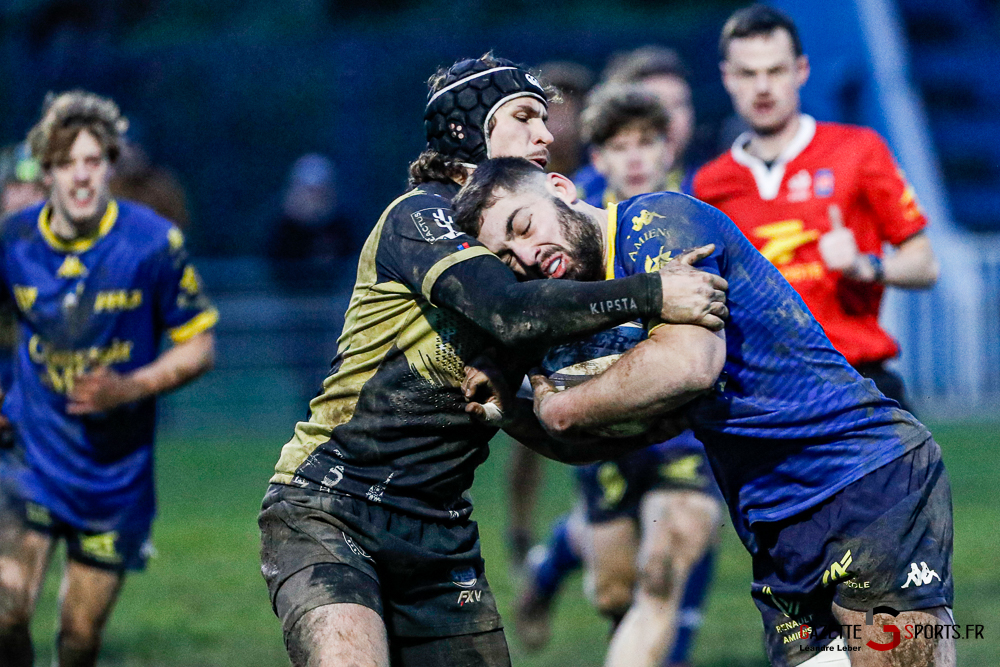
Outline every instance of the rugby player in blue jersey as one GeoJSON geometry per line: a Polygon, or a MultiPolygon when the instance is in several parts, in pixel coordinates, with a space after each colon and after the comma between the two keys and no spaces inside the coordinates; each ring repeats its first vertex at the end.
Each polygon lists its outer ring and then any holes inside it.
{"type": "MultiPolygon", "coordinates": [[[[860,376],[833,347],[798,295],[719,210],[676,192],[640,195],[603,211],[578,200],[573,182],[557,174],[544,174],[528,161],[507,158],[482,163],[453,203],[458,226],[481,242],[524,278],[559,278],[570,272],[604,271],[609,278],[659,269],[685,248],[712,242],[715,251],[697,265],[729,280],[729,320],[721,332],[648,320],[649,334],[603,374],[559,393],[543,376],[534,375],[536,425],[558,440],[578,439],[610,425],[678,414],[689,420],[698,439],[703,441],[738,534],[753,558],[752,595],[767,625],[782,613],[818,632],[843,626],[852,664],[916,667],[954,665],[952,553],[952,514],[949,484],[938,445],[921,423],[860,376]],[[900,640],[898,629],[908,624],[942,630],[900,640]],[[594,233],[602,240],[596,251],[577,247],[573,238],[594,233]]],[[[791,656],[769,641],[769,657],[774,665],[797,665],[812,656],[791,656]]],[[[607,665],[625,664],[636,647],[612,644],[607,665]]]]}
{"type": "Polygon", "coordinates": [[[467,411],[462,388],[466,365],[500,344],[541,356],[550,345],[635,319],[637,310],[720,328],[725,280],[678,265],[679,271],[594,282],[522,282],[486,248],[454,227],[450,206],[461,182],[489,155],[516,155],[544,166],[551,137],[544,124],[548,93],[526,69],[489,55],[456,63],[432,77],[425,113],[427,149],[411,166],[411,187],[385,209],[361,251],[355,288],[330,374],[281,453],[260,513],[262,569],[292,662],[295,666],[502,667],[511,664],[502,625],[484,569],[469,490],[476,467],[486,459],[496,425],[483,425],[467,411]]]}
{"type": "Polygon", "coordinates": [[[68,558],[61,586],[57,657],[59,667],[95,665],[103,631],[127,572],[144,568],[155,505],[152,465],[156,396],[193,380],[211,367],[214,354],[213,328],[218,314],[205,297],[176,226],[143,207],[110,198],[108,183],[126,125],[114,101],[78,90],[48,99],[42,117],[28,136],[32,151],[42,168],[49,193],[47,200],[7,219],[0,235],[0,278],[4,295],[15,303],[18,320],[18,341],[12,386],[4,388],[3,416],[14,433],[14,446],[0,457],[0,664],[20,667],[34,664],[29,624],[57,540],[65,540],[68,558]],[[174,345],[161,353],[160,342],[166,334],[174,345]]]}
{"type": "MultiPolygon", "coordinates": [[[[531,551],[525,586],[515,608],[515,627],[529,648],[541,647],[548,640],[550,607],[562,579],[586,560],[589,596],[596,608],[616,625],[629,613],[631,619],[617,628],[625,645],[638,645],[653,636],[661,639],[649,647],[669,655],[659,656],[655,651],[632,665],[687,665],[712,569],[716,531],[722,509],[702,446],[689,431],[677,438],[618,458],[580,467],[576,471],[582,501],[571,515],[558,520],[546,545],[531,551]]],[[[583,133],[596,166],[607,182],[606,191],[584,201],[595,204],[607,204],[666,188],[673,160],[667,113],[654,95],[636,84],[608,84],[592,92],[582,118],[583,133]]],[[[635,342],[626,335],[600,336],[586,347],[619,353],[635,342]]],[[[577,345],[551,352],[545,362],[553,368],[569,367],[578,356],[577,345]],[[548,364],[562,357],[567,363],[548,364]]]]}

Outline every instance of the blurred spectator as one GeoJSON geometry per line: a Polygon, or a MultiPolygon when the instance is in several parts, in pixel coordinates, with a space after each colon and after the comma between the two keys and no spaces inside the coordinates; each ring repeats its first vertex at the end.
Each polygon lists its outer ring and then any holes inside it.
{"type": "Polygon", "coordinates": [[[46,198],[47,192],[42,179],[41,165],[31,156],[29,147],[23,142],[3,149],[0,153],[0,183],[2,183],[2,215],[8,215],[46,198]]]}
{"type": "Polygon", "coordinates": [[[616,83],[638,83],[657,96],[669,117],[668,139],[675,149],[679,161],[682,161],[694,134],[695,118],[689,81],[690,73],[677,52],[665,47],[649,45],[624,54],[618,54],[612,58],[604,72],[604,80],[616,83]]]}
{"type": "Polygon", "coordinates": [[[341,260],[355,252],[350,220],[339,214],[335,166],[330,159],[320,154],[311,153],[302,156],[294,163],[290,171],[288,185],[283,198],[281,215],[276,222],[270,236],[267,252],[272,262],[276,279],[286,287],[321,286],[337,279],[341,271],[341,260]]]}
{"type": "Polygon", "coordinates": [[[111,193],[115,198],[125,199],[145,205],[161,216],[175,223],[179,228],[184,229],[189,225],[190,219],[185,192],[177,177],[169,169],[152,164],[148,155],[138,142],[127,139],[122,142],[121,151],[110,184],[111,193]]]}
{"type": "MultiPolygon", "coordinates": [[[[31,155],[29,146],[24,142],[6,147],[0,154],[0,183],[2,187],[2,209],[0,217],[4,217],[45,199],[47,195],[47,189],[44,184],[41,166],[31,155]]],[[[13,377],[13,357],[17,333],[15,312],[12,302],[5,300],[0,306],[0,392],[10,387],[13,377]]],[[[0,447],[6,441],[10,431],[4,431],[0,436],[0,447]]]]}
{"type": "Polygon", "coordinates": [[[541,64],[538,68],[544,82],[557,88],[561,98],[561,102],[549,105],[549,114],[546,124],[555,139],[549,148],[550,158],[547,167],[548,171],[571,175],[584,163],[585,158],[580,136],[579,118],[588,92],[593,84],[594,75],[586,66],[571,61],[552,61],[541,64]]]}
{"type": "MultiPolygon", "coordinates": [[[[688,69],[676,51],[662,46],[647,45],[628,52],[616,54],[612,57],[603,74],[602,83],[625,84],[638,84],[657,97],[667,114],[669,122],[668,141],[674,155],[674,164],[668,176],[666,190],[689,193],[694,170],[687,160],[689,149],[695,128],[695,120],[688,69]]],[[[583,199],[598,197],[607,189],[605,180],[592,165],[586,165],[573,178],[583,199]]]]}

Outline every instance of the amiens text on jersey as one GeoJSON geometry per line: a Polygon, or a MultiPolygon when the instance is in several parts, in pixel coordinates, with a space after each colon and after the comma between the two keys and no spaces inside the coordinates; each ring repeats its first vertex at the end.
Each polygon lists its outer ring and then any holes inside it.
{"type": "Polygon", "coordinates": [[[36,205],[6,220],[0,238],[0,277],[18,312],[18,339],[13,385],[8,389],[2,410],[15,427],[17,457],[8,457],[2,472],[26,499],[44,506],[58,517],[84,530],[105,531],[120,525],[122,517],[150,521],[155,511],[152,466],[156,402],[151,398],[93,415],[75,416],[66,414],[67,396],[79,375],[104,365],[123,375],[153,361],[158,356],[164,332],[177,344],[215,325],[218,314],[203,295],[198,277],[185,252],[182,233],[169,222],[140,205],[111,201],[94,236],[66,242],[49,229],[50,208],[36,205]]]}
{"type": "Polygon", "coordinates": [[[725,327],[727,360],[714,392],[690,403],[689,412],[697,438],[703,442],[737,525],[783,519],[814,505],[871,471],[897,458],[929,437],[927,430],[909,414],[881,394],[870,381],[862,379],[832,345],[799,296],[777,270],[749,242],[722,212],[683,194],[661,193],[638,196],[609,209],[609,238],[615,239],[611,259],[617,277],[656,270],[684,250],[713,242],[716,250],[697,267],[723,276],[729,283],[727,302],[730,315],[725,327]]]}

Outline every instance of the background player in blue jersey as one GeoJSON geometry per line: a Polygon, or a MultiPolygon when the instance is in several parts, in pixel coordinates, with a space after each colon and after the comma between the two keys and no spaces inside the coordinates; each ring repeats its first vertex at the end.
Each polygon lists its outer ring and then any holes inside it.
{"type": "MultiPolygon", "coordinates": [[[[572,515],[557,522],[548,544],[533,551],[515,611],[516,627],[529,647],[541,647],[548,639],[551,602],[562,579],[585,558],[588,572],[588,592],[598,611],[618,623],[636,600],[633,621],[620,626],[621,642],[628,646],[642,643],[628,634],[662,638],[656,647],[667,656],[649,655],[645,661],[633,661],[634,667],[644,664],[658,665],[665,656],[668,664],[686,664],[711,572],[716,530],[721,510],[702,445],[688,432],[678,438],[623,457],[577,468],[577,477],[584,502],[572,515]],[[676,633],[669,633],[671,621],[677,624],[676,633]],[[686,562],[694,556],[696,565],[686,562]]],[[[655,97],[639,85],[608,84],[593,92],[583,115],[584,137],[590,146],[594,165],[609,183],[604,193],[587,202],[605,205],[664,188],[673,159],[666,112],[655,97]]],[[[582,349],[603,349],[605,336],[598,335],[582,349]]],[[[624,338],[630,348],[636,341],[617,334],[610,337],[612,352],[624,338]]],[[[580,347],[571,345],[548,356],[572,356],[580,347]]],[[[571,365],[564,362],[551,367],[556,369],[571,365]]]]}
{"type": "MultiPolygon", "coordinates": [[[[505,158],[481,164],[454,202],[457,224],[493,251],[515,271],[531,279],[604,264],[609,275],[622,276],[658,269],[684,248],[713,242],[715,251],[699,265],[728,279],[730,317],[721,333],[649,321],[649,335],[600,376],[559,393],[543,376],[535,376],[534,412],[548,434],[561,439],[584,436],[611,425],[668,415],[681,408],[708,454],[737,531],[753,559],[752,595],[767,625],[778,613],[826,631],[841,625],[859,628],[845,637],[858,665],[954,665],[955,641],[947,631],[953,622],[952,527],[950,489],[938,446],[924,426],[859,375],[833,347],[796,292],[720,211],[682,194],[662,193],[639,196],[603,211],[576,199],[576,186],[563,176],[543,173],[526,161],[505,158]],[[909,638],[897,654],[899,634],[890,631],[905,624],[939,627],[938,635],[909,638]],[[597,252],[578,252],[571,237],[582,229],[594,230],[604,241],[597,252]]],[[[772,664],[796,664],[802,660],[784,653],[780,641],[768,643],[772,664]]]]}
{"type": "Polygon", "coordinates": [[[182,235],[172,224],[143,207],[110,198],[108,182],[126,124],[113,101],[80,91],[51,97],[28,139],[51,191],[46,202],[28,208],[7,220],[0,236],[0,277],[5,295],[15,303],[18,317],[18,345],[12,386],[7,388],[2,412],[14,434],[14,445],[0,460],[0,664],[26,667],[34,662],[29,625],[56,541],[65,539],[68,557],[62,585],[57,663],[62,667],[95,665],[102,635],[127,571],[143,569],[155,506],[152,464],[156,396],[185,384],[211,368],[214,352],[212,329],[218,314],[202,293],[197,274],[185,253],[182,235]],[[174,346],[160,353],[162,335],[168,335],[174,346]]]}

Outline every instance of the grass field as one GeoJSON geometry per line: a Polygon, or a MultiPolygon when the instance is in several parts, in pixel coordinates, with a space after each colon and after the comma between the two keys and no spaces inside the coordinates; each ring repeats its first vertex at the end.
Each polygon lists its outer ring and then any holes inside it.
{"type": "MultiPolygon", "coordinates": [[[[272,615],[258,567],[256,511],[284,433],[269,438],[243,434],[232,439],[164,440],[159,447],[158,473],[161,507],[154,535],[159,554],[145,573],[130,578],[107,630],[102,666],[258,667],[287,665],[277,621],[272,615]]],[[[960,665],[977,666],[1000,665],[1000,504],[997,493],[1000,482],[998,425],[940,425],[933,430],[944,450],[954,492],[956,536],[955,540],[956,622],[985,624],[985,640],[959,642],[960,665]]],[[[749,559],[727,525],[706,619],[694,655],[694,664],[709,667],[766,667],[760,643],[760,622],[749,596],[749,559]]],[[[542,654],[526,656],[514,637],[509,636],[515,666],[587,667],[601,665],[607,627],[585,602],[578,577],[569,582],[557,611],[552,645],[542,654]]],[[[509,445],[495,441],[491,458],[479,472],[473,491],[489,577],[506,617],[515,591],[507,572],[503,538],[505,496],[503,471],[509,445]]],[[[569,469],[552,463],[546,470],[546,487],[539,518],[539,531],[572,503],[569,469]]],[[[33,627],[39,666],[50,663],[55,623],[56,580],[50,577],[33,627]]]]}

